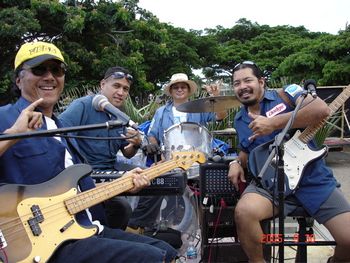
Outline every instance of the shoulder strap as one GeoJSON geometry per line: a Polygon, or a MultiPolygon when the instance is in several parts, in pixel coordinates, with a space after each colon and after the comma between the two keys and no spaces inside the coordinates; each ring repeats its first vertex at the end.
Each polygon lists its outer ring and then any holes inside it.
{"type": "Polygon", "coordinates": [[[283,89],[278,89],[277,92],[281,99],[290,106],[290,107],[295,108],[295,105],[294,104],[285,93],[283,89]]]}

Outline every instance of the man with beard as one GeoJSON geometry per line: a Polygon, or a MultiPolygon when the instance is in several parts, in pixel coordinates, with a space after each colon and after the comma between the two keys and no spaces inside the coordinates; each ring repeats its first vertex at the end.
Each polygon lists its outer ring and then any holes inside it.
{"type": "MultiPolygon", "coordinates": [[[[231,162],[228,174],[230,181],[237,187],[240,182],[246,182],[246,176],[243,169],[250,165],[248,156],[255,148],[264,143],[271,141],[286,125],[292,114],[293,110],[304,92],[303,88],[295,84],[287,86],[280,90],[271,90],[265,89],[265,82],[262,72],[254,62],[246,61],[236,65],[233,70],[233,88],[238,100],[242,103],[241,110],[236,114],[234,125],[238,135],[240,152],[237,160],[231,162]]],[[[350,205],[336,185],[336,181],[331,170],[325,164],[323,158],[310,163],[306,168],[296,192],[287,198],[285,202],[285,216],[294,211],[297,206],[302,206],[310,215],[327,228],[334,238],[337,244],[334,255],[327,262],[350,262],[350,256],[350,205]]],[[[235,208],[235,220],[241,244],[251,263],[264,262],[262,242],[263,233],[260,223],[263,220],[271,218],[278,214],[278,203],[270,191],[265,190],[259,181],[253,179],[243,193],[235,208]]],[[[304,128],[310,125],[318,124],[330,115],[330,110],[325,102],[318,98],[307,95],[300,110],[297,114],[292,128],[304,128]]],[[[315,146],[312,140],[310,146],[315,146]]]]}

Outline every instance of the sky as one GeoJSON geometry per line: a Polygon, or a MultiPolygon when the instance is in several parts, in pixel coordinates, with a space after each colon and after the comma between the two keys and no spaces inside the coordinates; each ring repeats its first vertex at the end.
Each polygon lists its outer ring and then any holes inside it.
{"type": "Polygon", "coordinates": [[[289,25],[294,27],[303,26],[311,32],[327,32],[333,34],[337,34],[339,30],[344,30],[346,25],[350,23],[350,0],[260,0],[186,0],[139,0],[139,6],[151,12],[158,17],[161,22],[170,23],[176,27],[181,27],[187,30],[192,29],[200,30],[206,28],[214,28],[218,25],[228,28],[232,28],[240,18],[245,18],[250,21],[262,25],[276,26],[281,25],[289,25]]]}

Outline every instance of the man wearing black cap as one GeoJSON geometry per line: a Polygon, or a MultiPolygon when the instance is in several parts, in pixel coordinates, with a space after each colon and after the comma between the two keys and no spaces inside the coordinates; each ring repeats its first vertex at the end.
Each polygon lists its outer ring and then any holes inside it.
{"type": "MultiPolygon", "coordinates": [[[[25,192],[26,186],[19,186],[13,198],[7,198],[1,195],[5,191],[0,191],[0,244],[1,256],[6,252],[6,261],[11,262],[25,261],[37,262],[72,262],[170,262],[176,257],[176,251],[164,242],[150,238],[136,235],[115,229],[111,229],[94,220],[100,219],[98,211],[100,207],[95,206],[71,216],[65,209],[66,213],[56,214],[61,208],[50,203],[59,198],[35,198],[30,208],[22,203],[12,209],[6,210],[11,203],[22,197],[25,192]],[[91,228],[91,234],[72,238],[77,240],[62,244],[66,239],[61,235],[79,234],[70,232],[72,228],[76,230],[77,224],[86,226],[85,231],[91,228]],[[56,225],[56,221],[63,217],[67,217],[67,222],[62,225],[56,225]],[[20,221],[16,213],[29,220],[20,221]],[[38,248],[38,243],[43,244],[38,248]],[[11,219],[13,213],[15,218],[11,219]]],[[[15,104],[0,107],[0,132],[8,134],[25,132],[34,130],[40,127],[44,130],[62,127],[61,123],[53,114],[53,109],[63,89],[66,65],[59,49],[54,44],[43,42],[33,42],[22,45],[16,56],[15,63],[15,83],[21,92],[21,96],[15,104]]],[[[0,184],[9,184],[32,185],[43,183],[54,178],[66,168],[81,161],[77,150],[75,141],[71,139],[48,137],[32,137],[24,139],[0,142],[0,184]]],[[[134,169],[131,173],[135,191],[139,190],[149,184],[149,180],[140,174],[142,169],[134,169]]],[[[94,188],[94,184],[90,176],[79,179],[79,189],[83,191],[94,188]]],[[[57,184],[43,185],[44,189],[36,188],[38,195],[43,191],[55,193],[61,187],[60,180],[56,180],[57,184]]]]}

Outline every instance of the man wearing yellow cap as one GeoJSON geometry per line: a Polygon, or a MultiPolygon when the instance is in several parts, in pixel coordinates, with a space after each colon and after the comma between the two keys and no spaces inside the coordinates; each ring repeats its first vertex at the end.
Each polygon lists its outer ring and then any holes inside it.
{"type": "MultiPolygon", "coordinates": [[[[0,189],[0,230],[1,243],[0,248],[6,253],[8,262],[26,261],[31,262],[65,262],[170,262],[176,257],[176,251],[164,242],[147,237],[136,235],[104,226],[97,220],[104,220],[100,206],[95,206],[78,213],[75,217],[69,218],[64,225],[55,225],[56,220],[64,215],[55,213],[55,207],[48,211],[48,207],[36,203],[36,198],[28,213],[34,214],[27,221],[11,224],[17,228],[11,231],[10,214],[4,210],[7,204],[0,189]],[[67,239],[72,226],[78,223],[89,228],[95,226],[98,234],[90,237],[80,239],[59,245],[67,239]],[[46,235],[53,233],[50,237],[57,240],[58,249],[53,249],[48,245],[37,248],[35,240],[50,241],[46,235]],[[26,228],[22,237],[18,232],[21,228],[26,228]],[[42,233],[41,228],[51,228],[48,232],[42,233]],[[31,250],[36,248],[37,254],[32,255],[31,250]],[[64,233],[68,235],[61,238],[64,233]],[[14,250],[9,249],[15,246],[14,250]]],[[[20,91],[21,97],[14,104],[0,107],[0,132],[7,134],[26,132],[38,129],[45,130],[62,127],[61,123],[53,114],[53,109],[63,90],[66,68],[66,64],[60,50],[54,44],[43,42],[33,42],[22,45],[15,58],[15,84],[20,91]]],[[[43,183],[54,178],[66,168],[74,164],[82,162],[74,140],[56,137],[32,137],[24,139],[0,142],[0,184],[12,184],[31,185],[43,183]]],[[[136,169],[130,172],[134,185],[133,192],[149,184],[149,180],[140,174],[142,170],[136,169]]],[[[93,188],[94,184],[91,178],[87,176],[79,181],[79,189],[83,191],[93,188]]],[[[49,189],[38,189],[38,197],[42,190],[56,192],[61,188],[61,181],[57,179],[57,186],[51,184],[49,189]]],[[[22,195],[23,187],[19,187],[18,196],[22,195]]]]}

